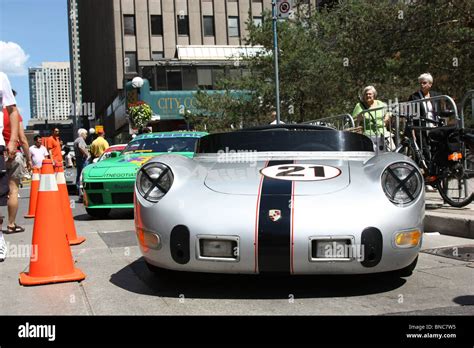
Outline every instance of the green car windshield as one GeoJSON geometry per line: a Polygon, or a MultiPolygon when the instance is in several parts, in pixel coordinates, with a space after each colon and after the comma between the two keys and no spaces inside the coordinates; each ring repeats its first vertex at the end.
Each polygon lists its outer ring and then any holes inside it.
{"type": "Polygon", "coordinates": [[[123,151],[122,154],[131,153],[152,153],[157,152],[161,153],[166,152],[194,152],[195,150],[196,143],[198,139],[197,137],[174,137],[172,138],[149,138],[141,139],[134,141],[130,142],[123,151]]]}

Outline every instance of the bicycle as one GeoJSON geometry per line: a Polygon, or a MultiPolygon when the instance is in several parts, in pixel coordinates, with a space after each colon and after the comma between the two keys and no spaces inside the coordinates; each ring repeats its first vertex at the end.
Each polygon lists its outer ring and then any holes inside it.
{"type": "MultiPolygon", "coordinates": [[[[474,135],[471,130],[454,126],[445,126],[444,122],[427,119],[422,120],[436,125],[438,127],[423,127],[414,125],[414,120],[419,118],[412,114],[399,114],[399,117],[406,119],[406,124],[402,139],[395,151],[412,158],[421,169],[425,179],[425,184],[435,185],[445,202],[454,207],[463,207],[471,203],[474,199],[474,135]],[[415,131],[427,132],[420,140],[421,148],[416,140],[415,131]]],[[[453,112],[444,112],[444,116],[451,116],[453,112]]]]}

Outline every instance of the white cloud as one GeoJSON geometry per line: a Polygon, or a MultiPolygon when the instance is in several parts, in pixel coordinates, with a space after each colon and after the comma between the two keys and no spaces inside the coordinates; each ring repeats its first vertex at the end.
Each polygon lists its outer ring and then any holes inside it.
{"type": "Polygon", "coordinates": [[[29,58],[29,56],[24,51],[17,43],[11,42],[0,41],[0,71],[2,71],[8,75],[26,75],[27,71],[26,64],[29,58]]]}

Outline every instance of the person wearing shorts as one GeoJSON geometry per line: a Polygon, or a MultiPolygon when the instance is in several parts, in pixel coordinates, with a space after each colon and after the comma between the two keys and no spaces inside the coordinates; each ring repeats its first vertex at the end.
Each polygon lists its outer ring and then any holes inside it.
{"type": "MultiPolygon", "coordinates": [[[[18,212],[19,202],[18,200],[19,196],[19,187],[22,179],[26,172],[24,164],[26,159],[28,170],[31,170],[32,165],[29,153],[29,145],[26,137],[24,133],[21,115],[19,115],[20,124],[19,131],[19,141],[18,145],[24,151],[18,150],[13,158],[9,158],[6,162],[6,168],[8,177],[9,195],[7,204],[8,206],[8,222],[5,234],[23,232],[24,228],[16,224],[16,217],[18,212]]],[[[11,134],[10,124],[7,110],[3,110],[4,116],[4,123],[3,136],[6,142],[9,141],[11,134]]]]}
{"type": "MultiPolygon", "coordinates": [[[[9,191],[8,178],[6,171],[5,158],[5,149],[8,157],[13,158],[16,153],[16,145],[19,138],[18,135],[19,121],[18,116],[18,111],[16,107],[16,102],[10,83],[6,74],[0,71],[0,206],[6,206],[7,204],[9,191]],[[9,114],[9,119],[11,126],[11,136],[10,140],[7,144],[3,137],[3,122],[4,118],[3,111],[4,106],[9,114]]],[[[7,252],[7,246],[3,236],[1,229],[3,222],[3,218],[0,218],[0,262],[5,260],[7,252]]]]}

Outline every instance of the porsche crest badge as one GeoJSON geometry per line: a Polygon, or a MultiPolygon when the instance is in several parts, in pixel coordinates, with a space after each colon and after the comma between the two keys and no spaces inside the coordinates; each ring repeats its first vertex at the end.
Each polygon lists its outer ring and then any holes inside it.
{"type": "Polygon", "coordinates": [[[270,209],[268,215],[271,221],[276,222],[282,218],[282,216],[281,211],[276,209],[272,209],[271,211],[270,209]]]}

